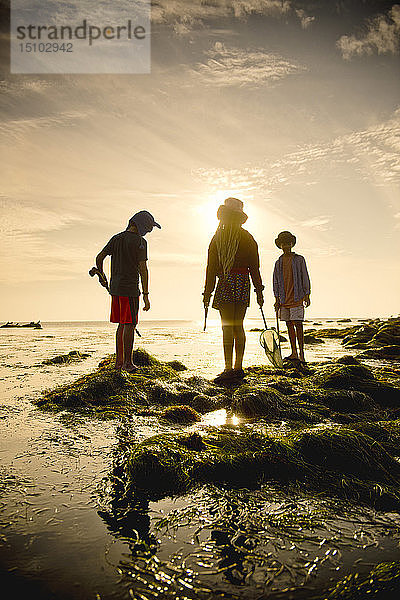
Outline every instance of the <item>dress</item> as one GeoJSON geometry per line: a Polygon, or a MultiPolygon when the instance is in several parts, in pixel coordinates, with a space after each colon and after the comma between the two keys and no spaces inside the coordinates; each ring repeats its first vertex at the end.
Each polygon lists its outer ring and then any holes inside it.
{"type": "Polygon", "coordinates": [[[230,272],[224,276],[218,258],[218,254],[214,236],[209,246],[205,288],[204,295],[209,298],[214,289],[217,276],[218,280],[215,292],[212,307],[218,310],[225,304],[230,303],[242,303],[248,307],[250,303],[250,275],[255,289],[260,290],[263,288],[259,268],[259,256],[257,243],[247,230],[241,228],[241,233],[238,248],[232,268],[230,272]]]}
{"type": "Polygon", "coordinates": [[[219,310],[223,304],[231,302],[238,303],[238,302],[243,303],[248,307],[250,303],[250,281],[248,269],[236,270],[232,269],[225,277],[221,276],[218,281],[213,300],[212,307],[219,310]]]}

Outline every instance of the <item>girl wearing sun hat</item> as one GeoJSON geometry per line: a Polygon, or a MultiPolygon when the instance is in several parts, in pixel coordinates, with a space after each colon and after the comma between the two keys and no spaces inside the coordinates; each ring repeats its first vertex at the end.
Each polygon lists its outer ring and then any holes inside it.
{"type": "Polygon", "coordinates": [[[243,378],[244,374],[242,366],[245,344],[245,336],[243,322],[247,309],[250,303],[250,276],[257,295],[257,302],[261,307],[263,303],[263,286],[260,273],[258,247],[256,242],[250,233],[242,227],[248,218],[243,209],[243,202],[235,198],[230,197],[218,208],[217,215],[220,222],[218,228],[209,245],[205,287],[203,295],[204,306],[208,307],[218,277],[212,307],[220,312],[222,325],[225,369],[216,379],[217,383],[243,378]],[[233,364],[233,348],[236,352],[235,361],[233,364]]]}

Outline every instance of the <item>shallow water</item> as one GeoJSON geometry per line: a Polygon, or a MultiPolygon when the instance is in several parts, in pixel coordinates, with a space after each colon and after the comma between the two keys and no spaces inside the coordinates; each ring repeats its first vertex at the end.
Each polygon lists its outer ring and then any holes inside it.
{"type": "MultiPolygon", "coordinates": [[[[38,410],[31,403],[44,389],[72,381],[78,376],[94,369],[102,358],[113,351],[114,327],[108,323],[44,323],[42,330],[16,329],[0,329],[0,378],[1,394],[0,417],[1,444],[0,451],[0,509],[1,531],[0,559],[2,579],[11,581],[16,591],[32,593],[36,587],[44,598],[129,598],[129,590],[140,590],[140,577],[131,578],[132,553],[133,541],[116,535],[96,511],[103,506],[100,491],[102,481],[112,470],[113,449],[118,445],[118,423],[74,415],[69,412],[50,414],[38,410]],[[67,365],[42,366],[41,361],[75,349],[90,353],[89,359],[67,365]],[[122,563],[129,565],[120,569],[122,563]]],[[[242,512],[248,510],[246,522],[262,515],[270,515],[292,499],[296,511],[320,511],[324,500],[307,499],[300,493],[295,498],[267,485],[253,493],[243,492],[239,501],[235,492],[208,487],[182,498],[168,499],[150,505],[148,533],[157,539],[157,557],[163,563],[172,560],[179,572],[183,561],[194,573],[202,569],[201,584],[245,598],[256,597],[265,586],[266,573],[274,576],[268,589],[289,587],[295,583],[313,584],[316,572],[321,583],[332,575],[337,576],[360,558],[364,564],[399,557],[397,536],[398,515],[381,515],[382,527],[377,524],[376,515],[353,509],[339,519],[331,514],[306,545],[311,558],[298,568],[291,563],[302,558],[296,549],[286,545],[291,536],[276,529],[271,533],[269,522],[263,523],[263,534],[258,534],[256,548],[264,560],[246,557],[244,571],[233,576],[219,566],[225,550],[215,539],[210,511],[212,506],[217,506],[226,522],[232,522],[231,505],[236,502],[242,512]],[[274,549],[274,558],[288,565],[279,573],[280,566],[269,564],[265,557],[281,535],[285,548],[274,549]],[[176,527],[166,531],[160,524],[160,517],[172,511],[176,527]],[[315,566],[307,576],[317,555],[336,548],[323,563],[324,567],[315,566]],[[181,513],[187,515],[192,511],[192,521],[182,526],[181,513]],[[190,507],[203,508],[200,515],[190,507]],[[201,527],[196,539],[192,533],[201,527]],[[356,532],[362,528],[364,539],[356,532]]],[[[140,345],[164,360],[179,359],[189,367],[188,375],[214,376],[222,367],[220,331],[218,323],[210,321],[207,332],[202,334],[200,322],[142,322],[140,345]]],[[[248,331],[260,322],[248,320],[246,364],[265,364],[265,358],[258,342],[259,333],[248,331]]],[[[319,360],[347,353],[336,340],[328,340],[322,344],[309,347],[308,360],[319,360]]],[[[133,423],[138,441],[159,431],[160,427],[155,418],[133,417],[133,423]]],[[[235,424],[234,418],[223,410],[205,416],[200,426],[235,424]]],[[[181,586],[194,597],[185,570],[181,586]]]]}

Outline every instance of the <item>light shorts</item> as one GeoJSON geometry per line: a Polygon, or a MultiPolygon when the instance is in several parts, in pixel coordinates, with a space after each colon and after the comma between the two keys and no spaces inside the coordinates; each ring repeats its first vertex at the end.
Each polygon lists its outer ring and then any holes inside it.
{"type": "Polygon", "coordinates": [[[282,307],[279,310],[279,317],[281,321],[304,321],[304,317],[305,313],[303,304],[300,306],[290,308],[282,307]]]}

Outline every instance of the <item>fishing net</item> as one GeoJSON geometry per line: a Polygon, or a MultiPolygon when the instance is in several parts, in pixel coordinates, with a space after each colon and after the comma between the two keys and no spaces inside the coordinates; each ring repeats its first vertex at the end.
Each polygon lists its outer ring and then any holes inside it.
{"type": "Polygon", "coordinates": [[[283,363],[279,345],[279,340],[277,332],[273,329],[265,329],[260,336],[260,343],[264,350],[268,358],[273,365],[278,368],[283,368],[283,363]]]}

